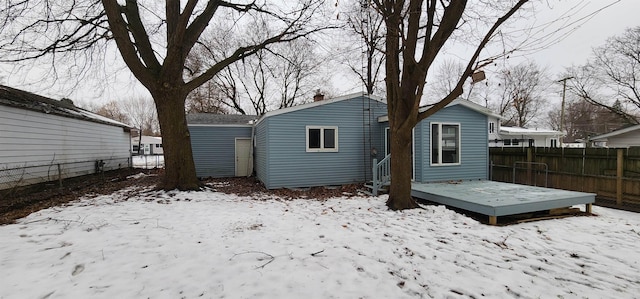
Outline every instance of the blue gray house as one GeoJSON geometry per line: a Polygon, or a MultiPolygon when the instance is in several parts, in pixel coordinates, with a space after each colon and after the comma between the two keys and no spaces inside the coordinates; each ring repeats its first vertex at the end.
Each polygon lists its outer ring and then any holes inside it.
{"type": "MultiPolygon", "coordinates": [[[[254,117],[213,115],[188,118],[197,175],[216,177],[254,175],[269,189],[322,186],[369,182],[373,195],[390,180],[389,125],[385,100],[360,93],[332,99],[323,100],[269,112],[258,119],[254,117]]],[[[413,132],[413,171],[412,196],[487,215],[491,224],[496,224],[499,216],[546,210],[586,203],[586,212],[590,213],[595,194],[495,182],[489,181],[488,144],[490,121],[501,118],[486,108],[466,100],[458,99],[416,125],[413,132]]]]}
{"type": "Polygon", "coordinates": [[[383,99],[360,93],[326,100],[321,99],[310,103],[269,112],[262,116],[255,125],[255,162],[256,176],[268,189],[361,183],[371,179],[372,158],[381,158],[385,156],[379,149],[383,147],[381,126],[377,123],[377,118],[387,113],[387,106],[383,99]]]}
{"type": "MultiPolygon", "coordinates": [[[[383,162],[389,152],[387,107],[384,100],[374,96],[359,93],[331,99],[322,100],[269,112],[259,118],[255,116],[198,114],[188,116],[197,175],[201,177],[222,177],[251,175],[255,171],[255,176],[269,189],[334,185],[368,182],[373,178],[372,166],[374,159],[383,162]],[[246,148],[253,139],[253,147],[246,148]]],[[[457,100],[417,125],[414,131],[414,178],[416,182],[432,182],[454,180],[488,179],[488,116],[497,117],[489,109],[465,100],[457,100]]]]}
{"type": "Polygon", "coordinates": [[[186,115],[191,138],[193,156],[196,167],[196,176],[201,177],[223,177],[248,176],[252,174],[253,170],[252,140],[253,124],[258,117],[243,115],[224,115],[199,113],[186,115]]]}
{"type": "MultiPolygon", "coordinates": [[[[413,161],[413,169],[414,181],[423,183],[456,180],[469,180],[488,179],[488,143],[487,138],[489,130],[488,125],[488,117],[501,117],[493,113],[487,108],[466,100],[456,99],[449,105],[422,121],[414,128],[413,161]]],[[[386,115],[378,118],[385,131],[385,139],[388,139],[388,118],[386,115]]],[[[389,155],[388,146],[385,146],[385,152],[389,155]]],[[[421,111],[426,110],[429,106],[421,107],[421,111]]]]}

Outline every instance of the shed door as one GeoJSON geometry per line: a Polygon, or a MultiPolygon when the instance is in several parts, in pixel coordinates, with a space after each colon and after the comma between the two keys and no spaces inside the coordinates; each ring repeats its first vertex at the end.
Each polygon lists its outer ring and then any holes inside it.
{"type": "Polygon", "coordinates": [[[250,168],[250,158],[251,150],[250,152],[251,144],[251,139],[235,139],[235,176],[248,176],[250,168]]]}

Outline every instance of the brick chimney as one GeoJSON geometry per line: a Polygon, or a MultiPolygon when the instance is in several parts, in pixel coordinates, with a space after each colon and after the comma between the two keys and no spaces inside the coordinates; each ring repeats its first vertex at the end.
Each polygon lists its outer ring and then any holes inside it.
{"type": "Polygon", "coordinates": [[[324,94],[323,94],[318,90],[314,96],[313,99],[314,102],[316,102],[324,100],[324,94]]]}

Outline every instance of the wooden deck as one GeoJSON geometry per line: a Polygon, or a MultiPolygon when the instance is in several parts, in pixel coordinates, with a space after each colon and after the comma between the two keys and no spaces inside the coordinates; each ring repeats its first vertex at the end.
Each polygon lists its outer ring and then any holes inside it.
{"type": "Polygon", "coordinates": [[[497,217],[502,216],[541,211],[578,205],[585,204],[585,211],[591,214],[591,204],[594,203],[596,194],[555,189],[507,183],[491,181],[459,181],[448,183],[412,183],[412,196],[453,207],[489,216],[489,223],[493,225],[497,224],[497,217]]]}

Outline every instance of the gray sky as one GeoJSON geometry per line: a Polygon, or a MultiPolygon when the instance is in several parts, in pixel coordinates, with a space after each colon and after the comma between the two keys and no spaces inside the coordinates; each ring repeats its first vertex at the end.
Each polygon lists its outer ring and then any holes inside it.
{"type": "MultiPolygon", "coordinates": [[[[552,78],[560,78],[564,68],[573,65],[585,64],[591,52],[591,48],[603,45],[608,37],[621,34],[625,28],[640,26],[640,18],[636,17],[640,9],[640,0],[602,0],[584,1],[580,6],[576,6],[579,1],[547,0],[548,6],[539,5],[535,22],[539,23],[545,20],[556,19],[560,14],[571,10],[573,19],[579,19],[608,5],[612,5],[590,18],[584,23],[575,28],[569,36],[545,49],[509,60],[509,64],[513,64],[519,61],[533,60],[543,67],[547,67],[552,78]]],[[[36,77],[37,67],[29,72],[13,73],[10,66],[0,64],[0,83],[58,99],[64,97],[68,97],[75,101],[84,103],[93,102],[105,103],[110,100],[125,99],[138,96],[148,96],[147,92],[127,70],[120,70],[117,75],[111,74],[106,74],[109,78],[106,82],[86,82],[74,89],[57,81],[56,86],[47,85],[43,87],[40,83],[28,79],[36,77]]],[[[347,93],[361,90],[337,87],[337,93],[347,93]]]]}
{"type": "MultiPolygon", "coordinates": [[[[583,7],[575,14],[586,15],[610,4],[613,4],[594,16],[579,27],[563,40],[545,50],[533,54],[528,57],[543,66],[547,66],[551,72],[559,77],[565,67],[584,64],[590,56],[592,48],[604,45],[608,37],[622,34],[626,28],[640,26],[640,18],[638,14],[640,10],[640,1],[636,0],[597,0],[587,1],[583,7]]],[[[541,13],[553,17],[574,7],[576,1],[560,1],[551,9],[546,9],[541,13]]]]}

